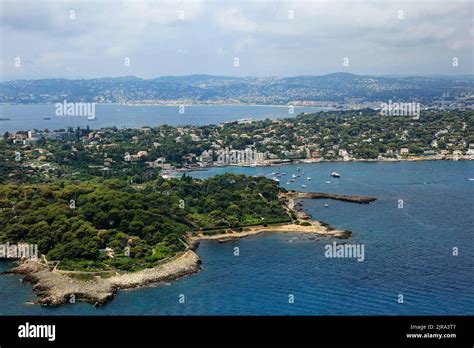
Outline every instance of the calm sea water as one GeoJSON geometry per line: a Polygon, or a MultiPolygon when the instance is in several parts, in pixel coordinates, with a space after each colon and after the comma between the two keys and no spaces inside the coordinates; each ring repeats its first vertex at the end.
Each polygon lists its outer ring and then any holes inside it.
{"type": "Polygon", "coordinates": [[[9,118],[10,120],[0,120],[0,133],[23,130],[37,129],[42,130],[46,128],[50,130],[64,129],[68,127],[87,126],[94,129],[111,126],[133,128],[166,124],[171,125],[198,125],[215,124],[250,117],[254,119],[281,118],[295,116],[302,112],[317,112],[328,108],[310,107],[294,107],[294,113],[290,114],[288,107],[272,106],[219,105],[213,106],[198,105],[194,106],[185,106],[184,113],[180,114],[179,106],[130,106],[114,104],[96,104],[96,120],[88,121],[87,117],[69,116],[55,116],[55,104],[13,105],[0,105],[0,118],[9,118]],[[43,120],[49,116],[50,120],[43,120]]]}
{"type": "MultiPolygon", "coordinates": [[[[161,284],[154,287],[120,292],[114,300],[99,309],[83,303],[55,308],[44,308],[26,303],[35,299],[30,285],[21,284],[19,276],[0,276],[0,314],[73,315],[378,315],[474,315],[474,180],[474,162],[407,162],[401,163],[327,163],[300,165],[306,176],[310,176],[312,180],[301,179],[292,186],[296,189],[312,191],[370,195],[379,198],[375,203],[364,205],[325,200],[305,201],[304,208],[316,218],[328,222],[338,228],[351,229],[355,235],[346,243],[360,243],[365,245],[365,262],[358,262],[354,259],[329,259],[324,257],[325,245],[331,243],[331,239],[312,240],[297,234],[269,234],[250,237],[228,245],[204,241],[197,250],[203,262],[203,270],[197,274],[166,284],[161,284]],[[325,184],[329,173],[335,170],[341,174],[341,179],[330,179],[332,184],[325,184]],[[186,295],[187,303],[179,304],[180,293],[186,295]],[[240,256],[233,256],[236,245],[240,248],[240,256]],[[459,256],[453,256],[453,247],[459,248],[459,256]],[[403,295],[404,303],[398,303],[399,294],[403,295]],[[288,301],[290,294],[294,295],[294,304],[288,301]],[[398,208],[399,199],[403,200],[403,209],[398,208]],[[300,188],[304,181],[308,188],[300,188]]],[[[203,177],[229,171],[254,175],[267,175],[274,172],[296,173],[296,165],[275,168],[218,168],[205,172],[193,172],[194,177],[203,177]]],[[[6,269],[9,264],[2,262],[0,269],[6,269]]]]}

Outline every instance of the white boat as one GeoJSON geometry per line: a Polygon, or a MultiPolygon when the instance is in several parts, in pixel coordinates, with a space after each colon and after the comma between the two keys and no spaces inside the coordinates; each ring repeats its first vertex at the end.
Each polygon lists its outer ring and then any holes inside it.
{"type": "Polygon", "coordinates": [[[294,174],[292,174],[292,178],[296,178],[297,176],[294,174]]]}
{"type": "Polygon", "coordinates": [[[474,181],[474,178],[468,178],[469,181],[474,181]]]}
{"type": "Polygon", "coordinates": [[[281,181],[277,178],[275,177],[274,177],[271,179],[277,182],[281,181]]]}
{"type": "Polygon", "coordinates": [[[287,185],[290,185],[290,182],[286,182],[287,185]]]}
{"type": "Polygon", "coordinates": [[[86,118],[90,121],[94,121],[95,120],[95,116],[89,116],[86,118]]]}
{"type": "Polygon", "coordinates": [[[301,186],[302,188],[306,188],[307,186],[303,184],[301,186]]]}
{"type": "Polygon", "coordinates": [[[328,204],[324,204],[324,207],[329,207],[329,205],[328,204]]]}
{"type": "Polygon", "coordinates": [[[340,174],[334,171],[334,172],[331,173],[331,176],[334,177],[339,178],[340,176],[340,174]]]}
{"type": "Polygon", "coordinates": [[[310,177],[305,178],[309,181],[310,179],[311,181],[311,177],[310,177]]]}
{"type": "Polygon", "coordinates": [[[331,181],[327,181],[324,183],[328,184],[331,184],[331,181]]]}

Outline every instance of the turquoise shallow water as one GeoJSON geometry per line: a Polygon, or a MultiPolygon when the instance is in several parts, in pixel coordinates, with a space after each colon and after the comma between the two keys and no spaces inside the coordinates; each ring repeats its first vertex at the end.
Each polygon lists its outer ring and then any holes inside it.
{"type": "MultiPolygon", "coordinates": [[[[0,276],[0,314],[69,315],[378,315],[474,315],[474,309],[474,185],[474,162],[406,162],[402,163],[325,163],[299,165],[312,180],[298,179],[293,188],[301,190],[370,195],[379,198],[375,203],[364,205],[325,200],[304,201],[304,208],[315,218],[329,223],[336,227],[354,230],[354,236],[345,242],[365,244],[365,262],[358,262],[354,259],[329,259],[324,257],[325,245],[333,241],[329,239],[313,240],[297,234],[269,234],[254,236],[229,244],[203,242],[197,251],[203,262],[203,271],[168,284],[161,284],[154,287],[120,292],[112,302],[98,309],[83,303],[55,308],[44,308],[26,303],[35,299],[30,286],[21,284],[18,276],[0,276]],[[341,174],[341,179],[331,179],[332,184],[325,184],[329,173],[335,170],[341,174]],[[179,295],[183,293],[188,301],[184,304],[179,304],[179,295]],[[452,256],[452,247],[459,248],[459,256],[452,256]],[[398,209],[398,199],[403,199],[404,209],[398,209]],[[240,247],[240,256],[234,256],[234,247],[240,247]],[[398,303],[398,294],[404,295],[404,304],[398,303]],[[294,295],[294,303],[289,303],[289,294],[294,295]],[[300,188],[304,180],[308,188],[300,188]]],[[[204,172],[194,172],[192,176],[203,177],[229,171],[254,175],[267,175],[274,172],[296,173],[296,164],[277,168],[217,168],[204,172]]],[[[6,269],[8,263],[0,262],[0,270],[6,269]]],[[[286,187],[286,179],[280,182],[286,187]]]]}

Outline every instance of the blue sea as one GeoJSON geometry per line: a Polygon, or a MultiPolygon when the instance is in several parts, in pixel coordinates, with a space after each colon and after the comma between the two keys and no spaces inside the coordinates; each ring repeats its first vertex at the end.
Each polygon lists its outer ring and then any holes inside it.
{"type": "Polygon", "coordinates": [[[241,105],[194,105],[185,106],[182,114],[178,106],[133,106],[114,104],[97,104],[95,108],[96,120],[90,121],[84,116],[56,116],[55,104],[36,104],[20,105],[0,104],[0,118],[11,120],[0,120],[0,133],[36,129],[40,130],[47,129],[52,130],[65,129],[69,127],[88,126],[92,129],[115,126],[116,127],[138,128],[146,126],[169,125],[198,125],[217,124],[223,122],[233,121],[243,118],[252,118],[257,120],[282,118],[295,116],[303,112],[316,112],[328,109],[319,107],[295,107],[291,110],[284,106],[263,106],[241,105]]]}
{"type": "MultiPolygon", "coordinates": [[[[368,163],[323,163],[298,165],[304,173],[295,183],[286,186],[286,179],[279,182],[282,186],[301,190],[376,196],[378,201],[365,205],[327,200],[305,200],[303,206],[314,218],[330,223],[334,227],[354,231],[354,237],[339,242],[364,244],[365,259],[362,263],[352,258],[328,258],[324,256],[325,246],[334,240],[327,238],[313,240],[298,234],[263,234],[227,244],[203,241],[197,251],[203,262],[201,272],[173,282],[140,289],[121,291],[111,302],[99,308],[83,303],[55,308],[46,308],[26,303],[36,300],[30,285],[20,283],[20,276],[0,276],[0,314],[7,315],[474,315],[474,180],[474,162],[432,162],[368,163]],[[328,178],[332,170],[341,173],[340,179],[328,178]],[[240,256],[234,256],[234,247],[239,247],[240,256]],[[185,304],[179,302],[180,295],[185,295],[185,304]],[[457,248],[458,256],[453,255],[453,248],[457,248]]],[[[192,172],[193,176],[201,178],[230,171],[236,173],[271,176],[272,172],[285,172],[287,177],[297,172],[296,164],[278,167],[252,168],[214,168],[208,171],[192,172]]],[[[8,263],[2,262],[0,270],[8,269],[8,263]]]]}

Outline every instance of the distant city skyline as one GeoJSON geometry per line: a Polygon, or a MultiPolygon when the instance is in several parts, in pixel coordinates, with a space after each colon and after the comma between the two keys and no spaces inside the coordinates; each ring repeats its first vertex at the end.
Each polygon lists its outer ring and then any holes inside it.
{"type": "Polygon", "coordinates": [[[230,76],[284,77],[307,75],[322,75],[338,72],[375,76],[393,76],[471,75],[474,71],[474,55],[473,2],[464,0],[384,1],[225,1],[165,1],[161,0],[115,1],[17,1],[1,0],[0,5],[0,80],[5,81],[21,79],[64,78],[70,79],[133,76],[148,79],[163,76],[181,76],[199,74],[230,76]]]}

